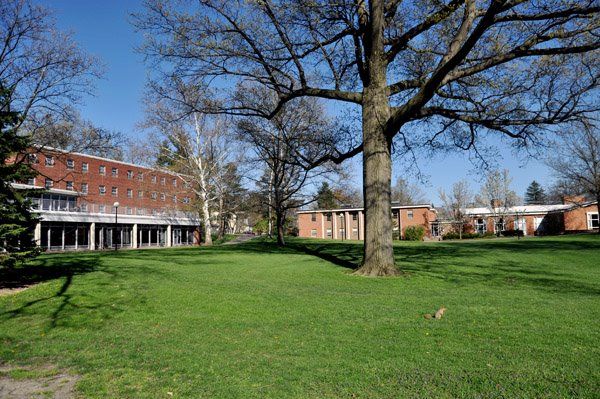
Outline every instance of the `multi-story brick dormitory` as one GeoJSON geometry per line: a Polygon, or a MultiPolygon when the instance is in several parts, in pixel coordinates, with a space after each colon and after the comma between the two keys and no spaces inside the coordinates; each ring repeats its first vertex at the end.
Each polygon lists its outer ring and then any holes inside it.
{"type": "Polygon", "coordinates": [[[135,248],[153,246],[172,246],[197,244],[199,240],[199,221],[189,209],[193,194],[181,175],[169,171],[153,169],[110,159],[78,153],[71,153],[56,149],[46,148],[28,154],[29,163],[39,174],[28,182],[12,183],[16,188],[27,189],[39,188],[44,190],[32,198],[33,205],[41,220],[35,228],[35,239],[44,250],[70,250],[114,248],[135,248]]]}
{"type": "MultiPolygon", "coordinates": [[[[351,208],[329,209],[298,211],[298,228],[300,237],[307,237],[329,239],[341,239],[364,240],[364,211],[362,207],[351,208]]],[[[436,220],[437,213],[433,206],[428,204],[420,205],[392,205],[393,236],[404,238],[405,229],[410,226],[423,226],[428,237],[431,233],[431,223],[436,220]]]]}

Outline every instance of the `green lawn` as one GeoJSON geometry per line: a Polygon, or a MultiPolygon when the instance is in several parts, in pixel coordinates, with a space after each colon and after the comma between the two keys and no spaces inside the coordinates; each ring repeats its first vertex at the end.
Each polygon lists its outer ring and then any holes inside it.
{"type": "Polygon", "coordinates": [[[401,243],[396,246],[397,261],[407,273],[402,277],[373,279],[350,275],[361,254],[360,244],[295,239],[286,250],[278,250],[272,243],[260,241],[221,247],[46,255],[39,259],[46,282],[15,295],[0,297],[0,361],[13,365],[55,365],[61,370],[81,376],[76,388],[82,397],[158,398],[162,397],[217,398],[251,397],[260,398],[393,398],[408,397],[453,398],[600,397],[600,236],[572,237],[482,240],[463,242],[401,243]],[[422,315],[442,305],[449,309],[442,320],[425,320],[422,315]]]}

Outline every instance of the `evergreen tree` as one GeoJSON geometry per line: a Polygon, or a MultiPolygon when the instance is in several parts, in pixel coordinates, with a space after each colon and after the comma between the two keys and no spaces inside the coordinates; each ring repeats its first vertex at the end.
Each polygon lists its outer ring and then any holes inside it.
{"type": "Polygon", "coordinates": [[[320,209],[333,209],[337,207],[337,202],[335,198],[335,194],[327,182],[323,182],[317,193],[317,207],[320,209]]]}
{"type": "Polygon", "coordinates": [[[20,121],[19,114],[10,110],[10,92],[0,85],[0,221],[0,267],[11,267],[23,260],[37,255],[39,251],[34,240],[34,231],[37,220],[37,216],[31,213],[31,204],[27,197],[32,192],[27,190],[17,190],[12,187],[11,181],[24,182],[36,175],[35,171],[29,167],[26,151],[30,146],[29,136],[19,136],[15,127],[20,121]]]}
{"type": "Polygon", "coordinates": [[[546,204],[546,195],[544,190],[542,186],[538,182],[534,180],[528,187],[525,194],[525,203],[529,205],[542,204],[546,204]]]}

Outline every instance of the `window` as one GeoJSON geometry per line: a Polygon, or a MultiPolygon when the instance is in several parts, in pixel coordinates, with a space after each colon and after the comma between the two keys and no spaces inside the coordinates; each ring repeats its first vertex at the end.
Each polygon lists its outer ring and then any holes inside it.
{"type": "Polygon", "coordinates": [[[188,197],[184,197],[183,202],[183,203],[188,204],[190,203],[190,198],[188,197]]]}
{"type": "Polygon", "coordinates": [[[129,198],[133,198],[133,190],[131,189],[127,189],[127,197],[129,198]]]}
{"type": "Polygon", "coordinates": [[[353,228],[352,231],[352,236],[354,237],[358,237],[358,230],[357,228],[353,228]]]}
{"type": "Polygon", "coordinates": [[[48,189],[49,189],[53,187],[53,181],[50,179],[46,178],[45,181],[45,188],[48,189]]]}
{"type": "Polygon", "coordinates": [[[326,228],[326,236],[328,237],[332,237],[332,230],[328,228],[327,230],[326,228]]]}
{"type": "Polygon", "coordinates": [[[172,197],[173,203],[177,203],[177,196],[175,195],[173,195],[173,199],[172,197]]]}
{"type": "Polygon", "coordinates": [[[99,205],[99,213],[105,213],[105,205],[99,205]]]}
{"type": "Polygon", "coordinates": [[[172,179],[172,185],[175,187],[177,187],[177,179],[173,178],[175,179],[172,179]]]}
{"type": "Polygon", "coordinates": [[[126,214],[128,215],[132,215],[132,208],[130,207],[126,207],[126,214]]]}
{"type": "Polygon", "coordinates": [[[54,157],[53,156],[46,156],[45,161],[45,165],[50,167],[55,165],[54,157]]]}
{"type": "Polygon", "coordinates": [[[142,190],[138,190],[138,198],[143,198],[143,192],[142,190]]]}
{"type": "Polygon", "coordinates": [[[505,223],[503,218],[500,218],[500,219],[496,221],[494,226],[495,230],[496,234],[505,230],[505,223]]]}
{"type": "Polygon", "coordinates": [[[487,228],[485,220],[481,218],[480,218],[476,220],[475,227],[477,233],[480,234],[485,234],[487,228]]]}
{"type": "Polygon", "coordinates": [[[597,213],[593,213],[589,212],[591,213],[587,213],[588,219],[588,229],[596,229],[600,228],[600,223],[599,214],[597,213]]]}
{"type": "Polygon", "coordinates": [[[73,170],[75,165],[74,160],[72,159],[67,159],[66,164],[67,169],[73,170]]]}
{"type": "Polygon", "coordinates": [[[82,171],[83,173],[87,173],[89,169],[89,164],[87,162],[83,162],[82,165],[82,171]]]}
{"type": "Polygon", "coordinates": [[[317,231],[316,229],[312,229],[311,232],[311,237],[317,237],[317,231]]]}
{"type": "Polygon", "coordinates": [[[413,219],[414,215],[413,211],[411,210],[412,211],[407,211],[407,215],[408,219],[413,219]]]}
{"type": "Polygon", "coordinates": [[[81,193],[83,194],[87,194],[88,192],[88,183],[82,183],[81,186],[81,193]]]}
{"type": "Polygon", "coordinates": [[[99,194],[101,195],[105,195],[106,191],[106,187],[104,185],[100,185],[99,188],[99,194]]]}
{"type": "Polygon", "coordinates": [[[161,177],[161,185],[164,185],[162,186],[166,185],[166,179],[165,177],[161,177]]]}
{"type": "Polygon", "coordinates": [[[153,175],[151,179],[152,181],[152,183],[156,184],[157,182],[157,176],[153,175]]]}
{"type": "Polygon", "coordinates": [[[105,175],[106,173],[106,167],[104,165],[100,165],[99,168],[99,174],[101,175],[105,175]]]}
{"type": "Polygon", "coordinates": [[[114,167],[113,166],[111,171],[112,177],[118,177],[118,168],[114,167]]]}
{"type": "Polygon", "coordinates": [[[332,219],[332,218],[331,214],[327,214],[326,217],[326,221],[331,221],[332,219]]]}
{"type": "Polygon", "coordinates": [[[352,220],[355,221],[356,221],[358,217],[358,213],[353,213],[352,216],[352,220]]]}
{"type": "Polygon", "coordinates": [[[317,213],[312,213],[311,216],[311,220],[312,222],[316,222],[317,215],[315,214],[317,213]]]}
{"type": "Polygon", "coordinates": [[[131,180],[132,178],[133,180],[133,172],[132,170],[128,170],[127,173],[127,178],[131,180]]]}
{"type": "Polygon", "coordinates": [[[35,186],[35,178],[28,178],[27,184],[33,186],[35,186]]]}
{"type": "Polygon", "coordinates": [[[113,186],[111,189],[111,192],[112,196],[117,196],[118,194],[118,188],[113,186]]]}
{"type": "Polygon", "coordinates": [[[80,205],[80,208],[82,212],[86,212],[88,211],[88,207],[87,204],[84,203],[80,205]]]}
{"type": "Polygon", "coordinates": [[[165,193],[161,193],[160,195],[161,201],[165,201],[166,198],[165,193]]]}
{"type": "Polygon", "coordinates": [[[136,214],[139,215],[144,215],[144,209],[142,208],[136,208],[136,214]]]}
{"type": "Polygon", "coordinates": [[[143,173],[142,172],[138,172],[137,177],[138,181],[143,181],[144,177],[143,173]]]}
{"type": "Polygon", "coordinates": [[[157,198],[157,194],[156,192],[152,192],[151,194],[151,198],[152,200],[156,200],[157,198]]]}
{"type": "Polygon", "coordinates": [[[66,181],[66,189],[72,191],[74,190],[73,181],[66,181]]]}
{"type": "Polygon", "coordinates": [[[39,160],[37,154],[28,154],[28,161],[33,164],[38,164],[39,162],[39,160]]]}

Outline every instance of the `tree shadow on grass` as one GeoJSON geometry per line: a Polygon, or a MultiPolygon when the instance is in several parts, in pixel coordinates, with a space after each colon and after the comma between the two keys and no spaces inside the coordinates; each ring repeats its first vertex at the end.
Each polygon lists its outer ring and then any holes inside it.
{"type": "MultiPolygon", "coordinates": [[[[48,315],[50,329],[58,326],[60,321],[75,315],[86,313],[94,313],[101,314],[101,319],[106,319],[114,313],[122,310],[121,305],[125,305],[132,298],[120,296],[124,291],[119,286],[119,281],[124,279],[125,274],[134,272],[147,274],[152,273],[151,268],[113,264],[103,264],[102,259],[106,254],[102,253],[70,253],[45,255],[25,265],[9,270],[0,270],[0,287],[9,288],[27,287],[35,284],[53,280],[62,280],[62,284],[55,293],[23,302],[15,300],[18,304],[15,308],[4,310],[0,309],[0,321],[30,314],[39,314],[48,315]],[[80,288],[73,291],[74,284],[78,277],[95,272],[100,272],[98,281],[93,281],[101,289],[88,291],[80,288]]],[[[139,301],[144,300],[136,293],[135,300],[139,301]]]]}

